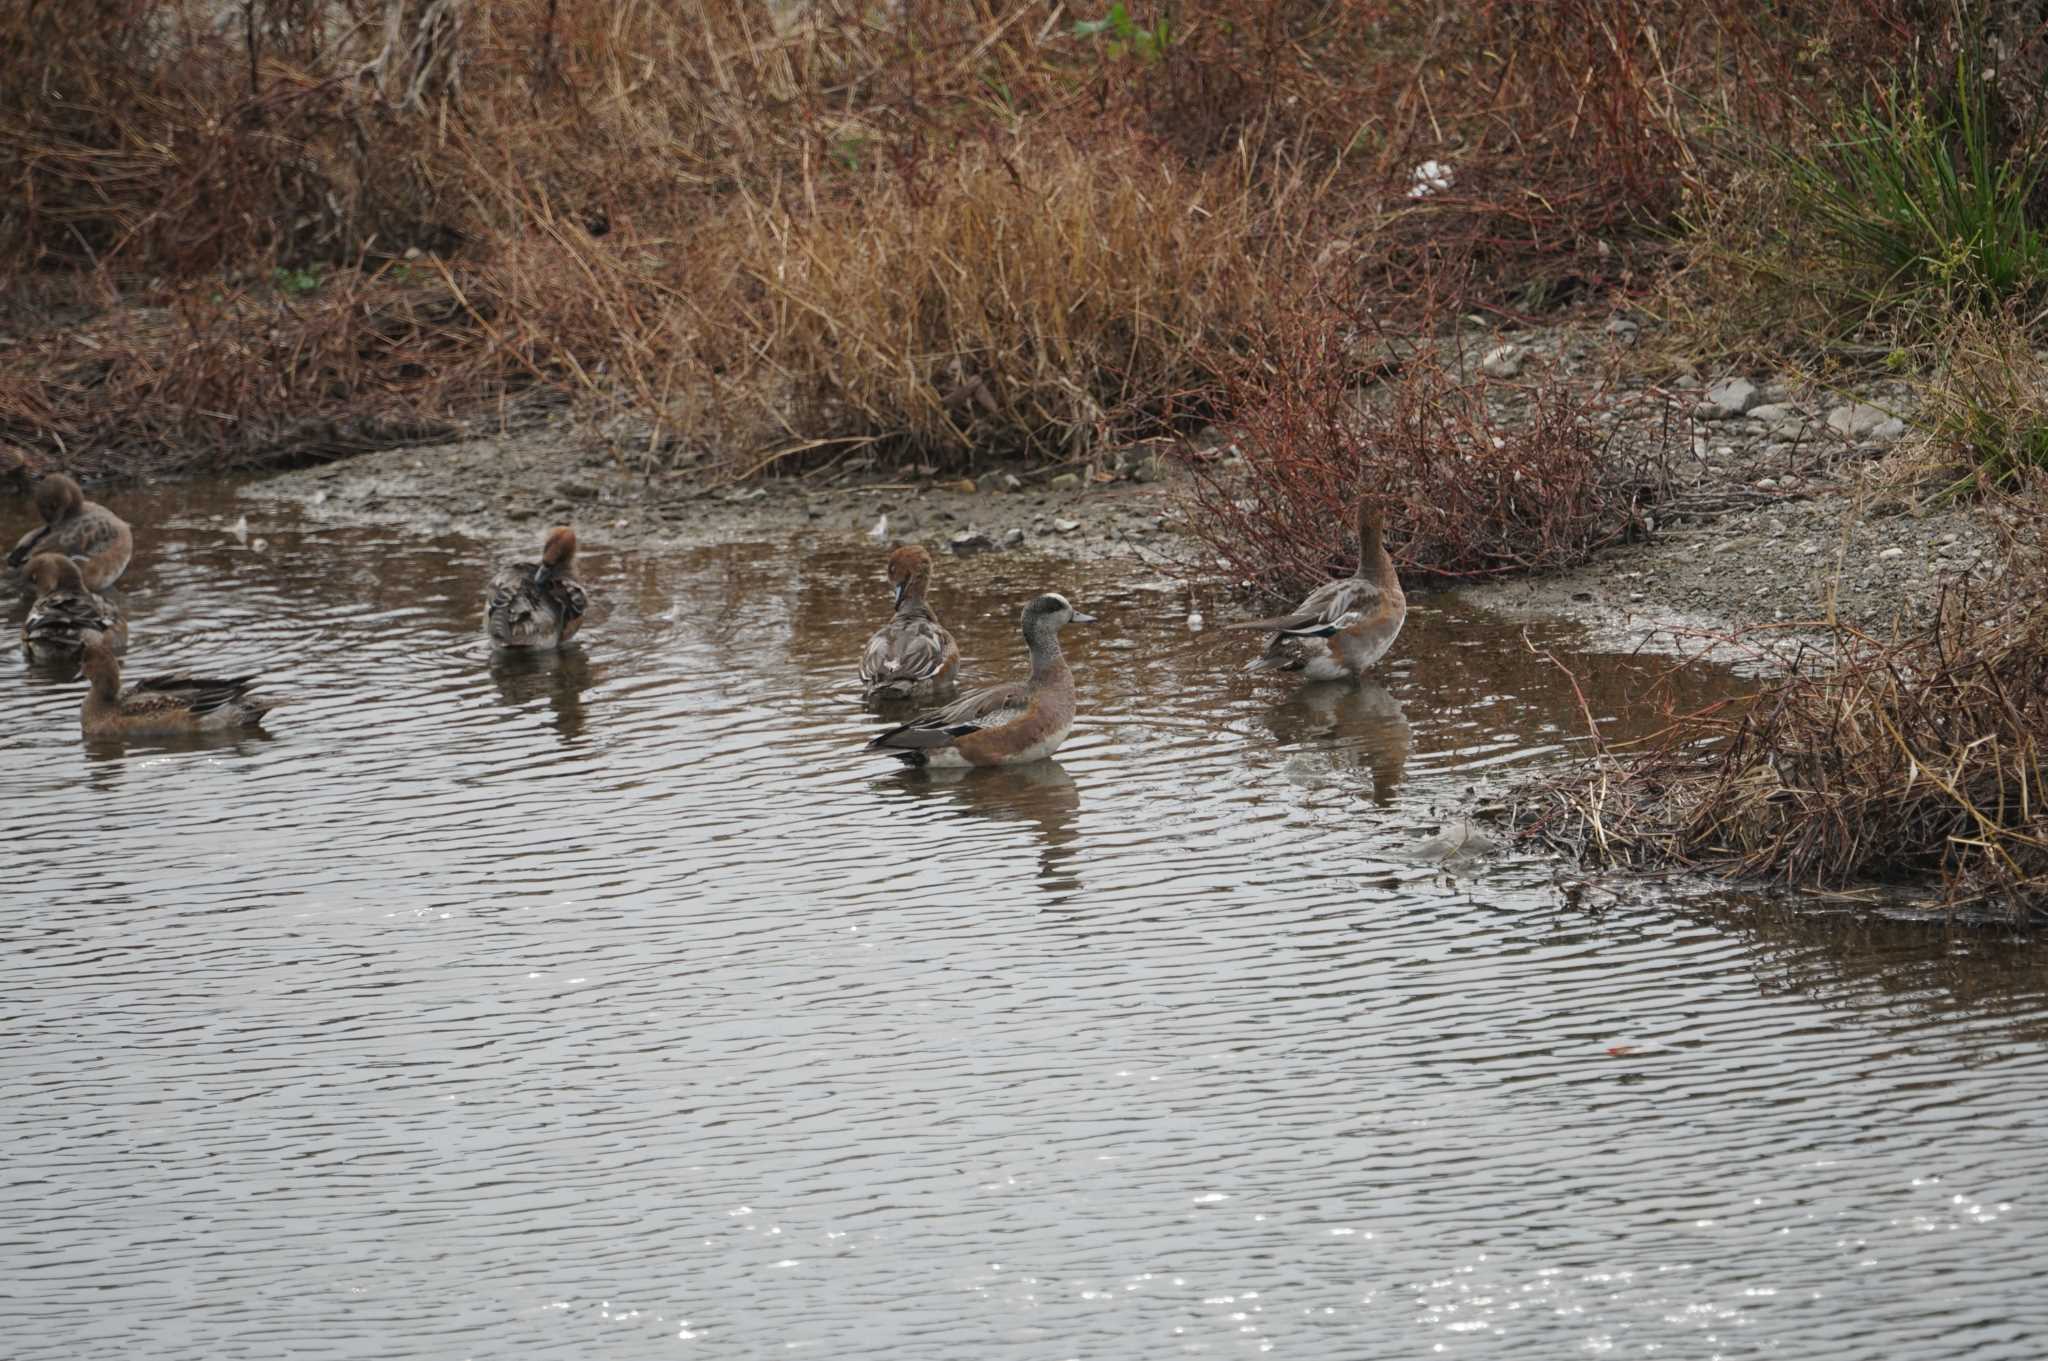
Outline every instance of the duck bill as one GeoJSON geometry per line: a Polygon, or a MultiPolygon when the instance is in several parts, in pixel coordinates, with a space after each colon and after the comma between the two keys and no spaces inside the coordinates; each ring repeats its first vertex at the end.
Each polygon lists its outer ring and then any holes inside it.
{"type": "Polygon", "coordinates": [[[900,607],[907,591],[908,581],[897,583],[893,588],[893,605],[900,607]]]}
{"type": "Polygon", "coordinates": [[[1097,617],[1092,615],[1074,611],[1071,616],[1070,622],[1078,624],[1092,624],[1097,622],[1097,617]]]}
{"type": "Polygon", "coordinates": [[[554,577],[554,571],[550,565],[543,563],[536,568],[533,578],[533,585],[536,590],[545,590],[554,577]]]}

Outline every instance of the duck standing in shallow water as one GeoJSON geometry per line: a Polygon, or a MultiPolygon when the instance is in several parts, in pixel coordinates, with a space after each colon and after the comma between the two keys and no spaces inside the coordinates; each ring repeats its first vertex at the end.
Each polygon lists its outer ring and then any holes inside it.
{"type": "Polygon", "coordinates": [[[925,597],[932,568],[932,557],[922,546],[912,545],[895,548],[888,560],[887,576],[895,596],[895,612],[891,621],[871,635],[859,663],[864,697],[871,699],[930,698],[956,683],[960,656],[956,641],[927,605],[925,597]]]}
{"type": "Polygon", "coordinates": [[[1404,624],[1407,603],[1391,558],[1384,548],[1384,514],[1368,499],[1358,509],[1359,561],[1353,576],[1332,581],[1312,592],[1289,615],[1227,625],[1230,629],[1263,631],[1273,634],[1263,654],[1246,669],[1296,671],[1315,681],[1354,678],[1385,655],[1404,624]]]}
{"type": "Polygon", "coordinates": [[[1075,714],[1073,676],[1058,643],[1058,630],[1068,623],[1094,623],[1094,617],[1076,612],[1062,595],[1050,592],[1031,601],[1021,613],[1022,631],[1030,652],[1031,670],[1027,680],[973,691],[951,704],[881,733],[867,745],[867,750],[888,753],[915,767],[988,766],[1019,764],[1045,759],[1054,753],[1070,733],[1075,714]]]}
{"type": "Polygon", "coordinates": [[[83,647],[83,672],[90,685],[81,710],[82,727],[88,736],[167,736],[256,727],[275,703],[248,694],[254,676],[209,680],[178,673],[141,679],[122,689],[120,664],[104,641],[94,638],[83,647]]]}
{"type": "Polygon", "coordinates": [[[37,597],[22,627],[22,644],[29,657],[41,660],[78,656],[86,643],[98,637],[115,653],[125,650],[128,626],[120,610],[87,589],[77,561],[52,551],[31,556],[25,574],[37,597]]]}
{"type": "Polygon", "coordinates": [[[122,575],[132,556],[132,533],[126,522],[102,505],[84,499],[78,483],[64,474],[47,474],[36,480],[32,499],[45,524],[24,534],[6,559],[7,567],[26,586],[25,570],[30,557],[42,553],[57,553],[77,560],[87,590],[102,590],[122,575]]]}
{"type": "Polygon", "coordinates": [[[558,648],[572,639],[580,628],[589,601],[585,591],[570,575],[577,546],[576,534],[569,526],[558,526],[547,532],[540,563],[514,563],[501,567],[490,580],[485,627],[494,645],[505,648],[558,648]]]}

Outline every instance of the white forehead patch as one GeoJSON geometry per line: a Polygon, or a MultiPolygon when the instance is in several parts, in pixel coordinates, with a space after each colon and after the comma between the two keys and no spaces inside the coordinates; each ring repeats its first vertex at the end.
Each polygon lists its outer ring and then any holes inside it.
{"type": "Polygon", "coordinates": [[[1046,598],[1054,603],[1057,608],[1066,609],[1071,610],[1071,606],[1065,597],[1057,593],[1048,593],[1046,598]]]}

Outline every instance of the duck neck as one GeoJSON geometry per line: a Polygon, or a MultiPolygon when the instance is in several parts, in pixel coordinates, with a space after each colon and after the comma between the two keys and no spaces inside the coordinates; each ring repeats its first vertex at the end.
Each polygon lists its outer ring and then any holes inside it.
{"type": "Polygon", "coordinates": [[[1051,680],[1067,670],[1056,628],[1041,625],[1025,632],[1031,660],[1030,682],[1035,686],[1051,680]]]}
{"type": "Polygon", "coordinates": [[[118,668],[111,664],[102,662],[85,666],[85,671],[91,687],[89,700],[100,705],[112,703],[119,697],[120,677],[118,668]]]}
{"type": "Polygon", "coordinates": [[[927,619],[933,617],[926,602],[926,583],[921,577],[911,579],[906,585],[903,596],[896,606],[895,614],[898,619],[927,619]]]}
{"type": "Polygon", "coordinates": [[[1360,528],[1361,551],[1356,574],[1359,578],[1371,581],[1385,590],[1398,589],[1398,576],[1391,558],[1384,546],[1383,530],[1380,524],[1362,518],[1360,528]]]}

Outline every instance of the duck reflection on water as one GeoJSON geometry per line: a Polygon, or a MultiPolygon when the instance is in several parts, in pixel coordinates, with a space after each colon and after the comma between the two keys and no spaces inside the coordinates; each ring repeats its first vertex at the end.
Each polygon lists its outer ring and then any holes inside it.
{"type": "Polygon", "coordinates": [[[1081,792],[1071,773],[1056,759],[1046,759],[1026,764],[983,768],[930,768],[874,781],[875,785],[900,797],[936,800],[948,821],[962,816],[995,824],[1015,824],[1030,828],[1037,842],[1038,859],[1037,888],[1056,899],[1078,892],[1082,885],[1077,858],[1081,792]]]}
{"type": "Polygon", "coordinates": [[[581,695],[597,680],[588,655],[579,647],[572,646],[563,650],[523,649],[494,649],[489,670],[500,699],[511,708],[524,709],[537,699],[545,699],[553,713],[553,725],[564,740],[582,736],[589,718],[581,695]]]}
{"type": "Polygon", "coordinates": [[[1374,803],[1387,807],[1405,773],[1411,742],[1410,726],[1402,706],[1386,687],[1372,681],[1304,683],[1268,712],[1264,721],[1275,739],[1283,745],[1303,747],[1289,764],[1311,763],[1320,771],[1364,770],[1370,773],[1374,803]]]}

